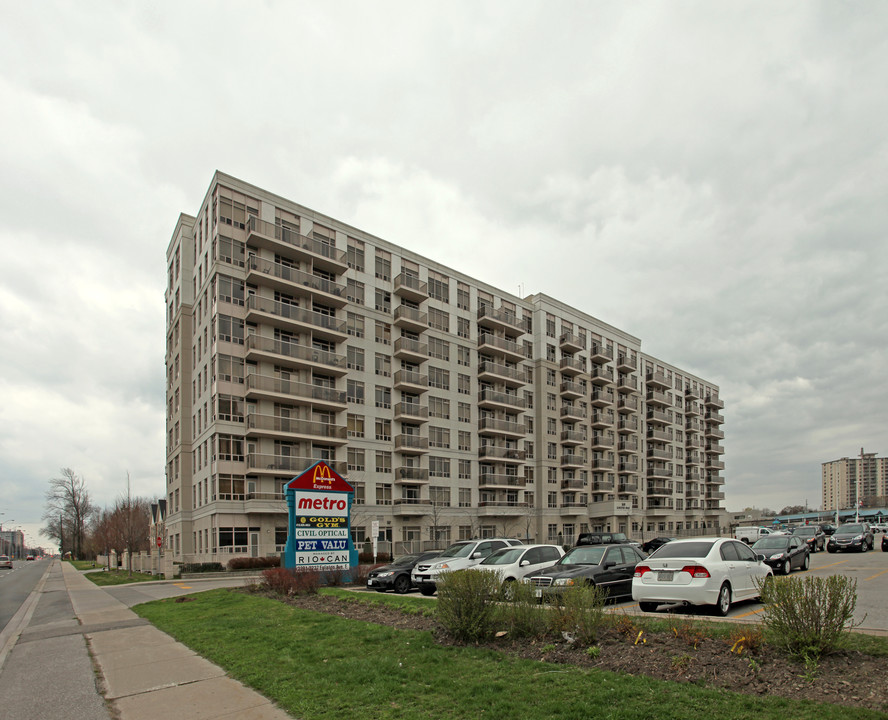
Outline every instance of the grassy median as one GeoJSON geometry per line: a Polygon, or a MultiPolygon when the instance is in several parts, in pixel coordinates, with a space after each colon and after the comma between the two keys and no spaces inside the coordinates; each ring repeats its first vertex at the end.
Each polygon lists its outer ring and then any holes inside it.
{"type": "Polygon", "coordinates": [[[691,685],[513,658],[491,650],[436,645],[430,632],[401,630],[295,608],[272,599],[230,590],[215,590],[189,596],[189,601],[161,600],[137,606],[133,610],[282,707],[288,714],[308,720],[347,717],[351,720],[386,718],[554,718],[642,720],[699,719],[703,707],[707,716],[721,720],[811,718],[822,720],[872,720],[874,711],[771,697],[755,697],[691,685]]]}

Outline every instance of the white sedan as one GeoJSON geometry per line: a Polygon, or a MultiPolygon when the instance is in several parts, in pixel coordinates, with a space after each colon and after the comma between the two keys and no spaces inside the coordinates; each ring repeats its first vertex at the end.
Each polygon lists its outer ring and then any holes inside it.
{"type": "Polygon", "coordinates": [[[675,540],[661,547],[636,566],[632,584],[632,596],[642,611],[652,612],[661,604],[712,605],[720,616],[727,615],[732,602],[759,597],[761,583],[774,573],[745,543],[729,538],[705,537],[675,540]]]}
{"type": "Polygon", "coordinates": [[[504,548],[496,551],[469,570],[492,570],[496,572],[504,583],[518,581],[529,574],[552,566],[565,554],[561,546],[553,544],[535,544],[504,548]]]}

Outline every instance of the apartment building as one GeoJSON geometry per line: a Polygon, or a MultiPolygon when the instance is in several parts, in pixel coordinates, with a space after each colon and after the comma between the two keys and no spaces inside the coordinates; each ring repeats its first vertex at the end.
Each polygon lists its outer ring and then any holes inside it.
{"type": "Polygon", "coordinates": [[[862,502],[864,507],[887,504],[888,500],[888,458],[878,457],[876,453],[864,453],[862,449],[858,457],[846,457],[832,461],[822,463],[822,506],[825,511],[834,510],[853,509],[858,507],[858,502],[862,502]]]}
{"type": "Polygon", "coordinates": [[[637,537],[654,533],[685,534],[718,527],[723,497],[723,406],[717,385],[643,353],[640,339],[542,293],[520,298],[410,251],[217,171],[196,215],[180,215],[168,247],[166,390],[167,399],[165,545],[167,554],[184,562],[223,561],[234,555],[267,555],[283,551],[287,522],[282,485],[321,458],[354,485],[353,533],[357,542],[366,541],[372,521],[380,521],[380,540],[398,553],[476,536],[504,535],[567,543],[586,530],[621,530],[637,537]]]}

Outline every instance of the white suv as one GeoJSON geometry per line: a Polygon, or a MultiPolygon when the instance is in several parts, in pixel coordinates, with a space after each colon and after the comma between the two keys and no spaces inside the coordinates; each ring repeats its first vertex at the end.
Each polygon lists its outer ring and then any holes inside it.
{"type": "Polygon", "coordinates": [[[435,593],[437,579],[441,573],[464,569],[478,564],[496,550],[510,546],[516,546],[524,544],[519,540],[502,538],[486,538],[481,539],[461,541],[453,544],[436,557],[419,563],[414,568],[411,575],[411,579],[423,595],[430,596],[435,593]]]}

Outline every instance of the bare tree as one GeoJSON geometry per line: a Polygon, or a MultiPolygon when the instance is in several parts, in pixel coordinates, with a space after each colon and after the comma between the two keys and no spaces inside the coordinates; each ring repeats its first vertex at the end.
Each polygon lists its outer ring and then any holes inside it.
{"type": "Polygon", "coordinates": [[[77,559],[84,559],[86,527],[96,509],[93,504],[84,480],[68,467],[61,469],[62,477],[49,480],[50,487],[46,492],[47,503],[43,518],[46,524],[42,531],[46,535],[58,540],[63,556],[65,551],[64,544],[65,539],[69,543],[72,556],[77,559]]]}

